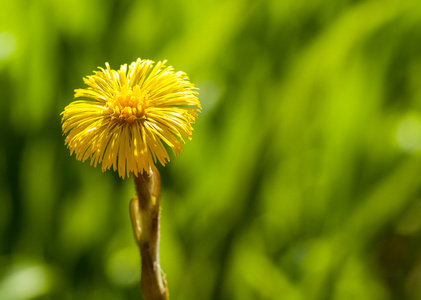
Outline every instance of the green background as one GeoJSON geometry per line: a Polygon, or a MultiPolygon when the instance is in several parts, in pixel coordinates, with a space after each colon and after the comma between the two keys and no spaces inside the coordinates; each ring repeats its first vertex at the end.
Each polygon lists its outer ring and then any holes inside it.
{"type": "Polygon", "coordinates": [[[157,61],[166,59],[177,70],[185,71],[200,90],[200,99],[203,109],[194,127],[193,140],[187,142],[181,155],[160,169],[162,177],[161,265],[167,276],[171,299],[303,299],[356,299],[360,300],[421,299],[421,1],[298,1],[294,0],[250,1],[234,0],[206,1],[99,1],[7,0],[1,3],[0,20],[0,300],[42,299],[141,299],[139,288],[139,258],[129,222],[128,204],[134,193],[132,177],[123,181],[112,170],[104,173],[70,156],[62,135],[60,113],[73,99],[74,89],[84,87],[82,79],[107,62],[115,69],[140,57],[157,61]]]}

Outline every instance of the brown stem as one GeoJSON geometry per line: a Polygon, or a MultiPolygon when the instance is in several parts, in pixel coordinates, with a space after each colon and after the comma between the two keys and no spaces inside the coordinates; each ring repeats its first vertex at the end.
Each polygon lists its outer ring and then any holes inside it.
{"type": "Polygon", "coordinates": [[[135,186],[137,195],[131,200],[130,207],[130,214],[136,241],[140,250],[141,256],[141,281],[140,286],[145,300],[168,300],[168,292],[165,277],[162,277],[159,259],[159,228],[160,206],[160,193],[161,185],[160,176],[158,170],[154,169],[147,173],[145,172],[134,177],[135,186]]]}

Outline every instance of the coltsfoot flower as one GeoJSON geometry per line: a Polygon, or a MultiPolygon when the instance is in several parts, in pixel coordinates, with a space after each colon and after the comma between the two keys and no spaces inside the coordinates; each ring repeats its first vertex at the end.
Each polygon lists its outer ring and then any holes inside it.
{"type": "Polygon", "coordinates": [[[84,161],[89,158],[94,166],[102,163],[102,171],[112,168],[123,178],[131,173],[137,175],[149,170],[158,161],[164,166],[170,159],[164,143],[177,155],[183,150],[181,144],[186,139],[190,139],[193,129],[191,125],[195,120],[201,108],[197,91],[184,72],[175,72],[171,66],[165,67],[166,61],[155,63],[150,60],[143,60],[139,59],[127,68],[127,64],[122,65],[119,70],[112,70],[107,62],[106,69],[101,68],[92,75],[84,78],[84,83],[89,87],[82,89],[75,89],[75,96],[77,100],[68,105],[62,113],[62,127],[66,145],[78,160],[84,161]]]}

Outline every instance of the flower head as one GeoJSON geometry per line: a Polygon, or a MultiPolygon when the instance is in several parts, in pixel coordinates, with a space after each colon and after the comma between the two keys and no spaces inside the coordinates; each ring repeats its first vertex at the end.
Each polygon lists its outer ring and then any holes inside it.
{"type": "Polygon", "coordinates": [[[102,171],[112,168],[118,170],[119,176],[123,178],[133,172],[136,176],[144,171],[149,172],[150,168],[158,161],[164,166],[170,159],[164,143],[177,155],[183,150],[181,145],[185,138],[190,139],[193,129],[191,125],[195,120],[201,107],[197,97],[198,93],[196,89],[184,72],[175,72],[172,67],[165,67],[165,61],[156,64],[152,61],[139,59],[127,68],[126,64],[122,65],[119,70],[112,70],[107,62],[106,69],[101,68],[92,75],[84,78],[84,83],[89,87],[75,90],[75,98],[80,98],[67,106],[62,114],[62,124],[63,134],[67,134],[65,143],[78,160],[84,161],[90,157],[92,165],[102,164],[102,171]]]}

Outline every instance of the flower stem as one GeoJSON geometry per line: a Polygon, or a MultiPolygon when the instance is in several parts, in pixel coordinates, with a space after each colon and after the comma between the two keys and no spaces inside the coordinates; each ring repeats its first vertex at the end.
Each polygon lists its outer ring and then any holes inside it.
{"type": "Polygon", "coordinates": [[[168,300],[168,291],[165,277],[162,276],[159,260],[159,228],[160,206],[160,193],[161,185],[160,176],[158,170],[154,169],[148,173],[144,172],[134,177],[135,186],[137,195],[131,200],[130,207],[130,214],[134,233],[137,244],[140,250],[141,258],[141,278],[140,287],[145,300],[168,300]]]}

